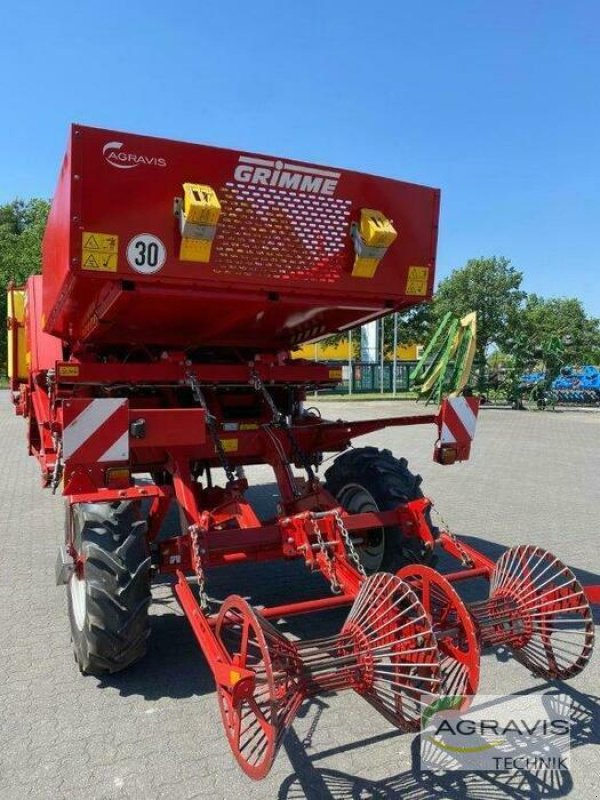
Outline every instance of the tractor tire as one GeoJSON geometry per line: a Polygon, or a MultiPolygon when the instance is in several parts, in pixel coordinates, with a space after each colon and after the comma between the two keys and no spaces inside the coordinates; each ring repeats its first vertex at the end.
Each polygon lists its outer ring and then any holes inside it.
{"type": "Polygon", "coordinates": [[[71,507],[70,534],[75,550],[83,560],[82,575],[72,574],[67,585],[68,608],[75,659],[82,674],[98,674],[119,672],[145,656],[150,629],[148,613],[151,597],[149,572],[151,561],[146,541],[147,523],[140,518],[140,504],[132,501],[77,504],[71,507]]]}
{"type": "MultiPolygon", "coordinates": [[[[350,450],[339,456],[325,474],[327,490],[334,495],[342,507],[349,513],[390,510],[403,503],[423,497],[420,485],[422,480],[420,475],[414,475],[408,468],[406,458],[396,459],[389,450],[379,450],[373,447],[365,447],[350,450]]],[[[361,562],[368,575],[378,571],[394,572],[408,563],[432,563],[432,553],[419,539],[405,536],[397,525],[367,531],[367,542],[356,547],[361,562]]],[[[427,511],[427,521],[434,536],[438,533],[432,525],[427,511]]]]}

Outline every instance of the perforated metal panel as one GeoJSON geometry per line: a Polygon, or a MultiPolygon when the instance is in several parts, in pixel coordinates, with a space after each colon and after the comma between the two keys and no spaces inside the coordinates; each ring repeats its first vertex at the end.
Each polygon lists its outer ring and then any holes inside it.
{"type": "Polygon", "coordinates": [[[351,201],[343,199],[249,184],[227,183],[219,192],[222,211],[214,246],[213,268],[216,273],[243,276],[258,276],[283,280],[306,280],[333,284],[342,274],[346,247],[350,246],[350,217],[351,201]]]}

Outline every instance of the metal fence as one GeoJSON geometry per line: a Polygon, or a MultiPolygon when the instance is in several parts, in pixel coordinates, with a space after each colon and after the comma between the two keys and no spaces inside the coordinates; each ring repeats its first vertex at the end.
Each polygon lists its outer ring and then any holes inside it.
{"type": "MultiPolygon", "coordinates": [[[[374,363],[364,363],[340,364],[340,362],[326,362],[332,367],[342,368],[343,381],[328,393],[342,394],[393,393],[393,372],[394,362],[374,363]],[[352,376],[352,387],[348,385],[352,376]]],[[[396,393],[409,392],[409,374],[416,364],[416,361],[397,361],[395,365],[396,369],[396,393]]]]}

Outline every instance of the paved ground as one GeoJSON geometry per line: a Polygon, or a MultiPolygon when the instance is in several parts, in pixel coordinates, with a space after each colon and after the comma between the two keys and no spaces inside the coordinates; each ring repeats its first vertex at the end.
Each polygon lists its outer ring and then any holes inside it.
{"type": "MultiPolygon", "coordinates": [[[[571,773],[528,775],[423,774],[418,771],[417,737],[398,734],[355,694],[332,695],[304,709],[267,780],[256,785],[245,778],[231,758],[222,730],[210,675],[185,621],[164,586],[155,591],[152,638],[147,659],[127,672],[102,681],[80,675],[72,659],[63,589],[53,586],[54,558],[62,533],[63,502],[40,489],[36,464],[25,456],[23,421],[13,417],[5,391],[0,393],[0,725],[0,800],[79,798],[240,798],[361,798],[488,798],[564,797],[593,798],[600,796],[599,656],[566,687],[576,707],[571,773]]],[[[450,526],[491,554],[499,554],[502,546],[531,541],[546,546],[573,566],[584,580],[600,582],[599,530],[600,526],[600,413],[568,412],[557,413],[515,412],[486,409],[482,413],[473,461],[447,469],[431,463],[433,428],[393,430],[368,437],[366,443],[391,448],[397,455],[404,454],[423,475],[426,492],[436,500],[450,526]]],[[[253,586],[258,602],[314,592],[302,569],[244,568],[211,579],[213,591],[248,593],[253,586]]],[[[530,691],[546,687],[515,662],[487,654],[483,659],[481,692],[530,691]]],[[[328,416],[364,417],[412,412],[409,403],[322,404],[328,416]]],[[[318,619],[289,622],[290,633],[319,632],[339,627],[344,614],[332,611],[318,619]]],[[[268,471],[256,470],[252,477],[262,486],[254,494],[263,509],[272,502],[273,488],[268,471]]]]}

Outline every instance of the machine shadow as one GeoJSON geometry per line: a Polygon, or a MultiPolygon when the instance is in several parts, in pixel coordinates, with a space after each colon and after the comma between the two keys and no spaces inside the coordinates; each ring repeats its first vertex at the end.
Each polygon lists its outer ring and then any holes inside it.
{"type": "MultiPolygon", "coordinates": [[[[367,800],[384,800],[394,798],[405,800],[427,800],[438,797],[448,800],[494,800],[504,798],[519,800],[565,797],[576,789],[569,771],[544,770],[534,773],[420,771],[420,736],[414,736],[411,745],[411,768],[383,779],[375,780],[317,766],[316,762],[342,753],[376,744],[401,735],[395,731],[311,755],[307,754],[307,744],[292,729],[284,741],[284,748],[294,771],[280,785],[278,800],[367,800]]],[[[550,682],[515,694],[524,695],[548,690],[562,692],[571,699],[571,747],[575,749],[584,745],[600,743],[600,697],[587,695],[568,685],[558,682],[550,682]]],[[[316,723],[310,723],[313,731],[325,704],[317,699],[316,723]]]]}
{"type": "MultiPolygon", "coordinates": [[[[506,546],[478,537],[461,534],[460,539],[464,541],[469,545],[480,551],[484,555],[495,561],[499,559],[502,554],[507,548],[506,546]]],[[[571,567],[577,577],[582,584],[596,584],[600,583],[600,575],[582,569],[571,567]]],[[[526,541],[522,544],[529,544],[530,542],[526,541]]]]}

